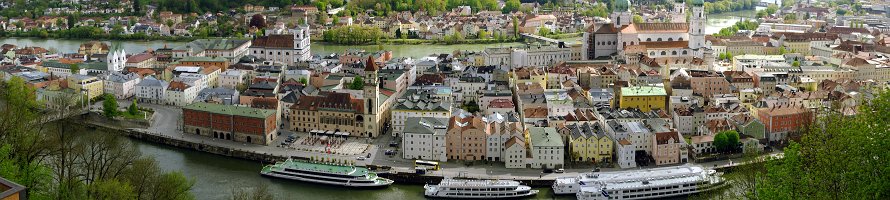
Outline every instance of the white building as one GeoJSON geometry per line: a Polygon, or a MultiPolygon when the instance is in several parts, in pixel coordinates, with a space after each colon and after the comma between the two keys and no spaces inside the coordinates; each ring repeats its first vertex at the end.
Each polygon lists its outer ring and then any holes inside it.
{"type": "Polygon", "coordinates": [[[165,94],[168,83],[162,80],[159,80],[151,76],[143,78],[143,80],[136,84],[136,97],[142,102],[157,104],[161,104],[165,102],[166,98],[165,94]]]}
{"type": "Polygon", "coordinates": [[[645,151],[650,152],[652,143],[651,141],[653,133],[647,127],[644,123],[639,121],[619,122],[615,120],[611,120],[606,123],[608,128],[606,132],[612,134],[609,136],[615,140],[620,140],[624,139],[628,140],[635,149],[635,151],[645,151]]]}
{"type": "Polygon", "coordinates": [[[548,110],[548,116],[564,116],[568,114],[574,110],[574,104],[571,97],[568,95],[568,91],[564,89],[546,89],[544,93],[548,110]]]}
{"type": "Polygon", "coordinates": [[[403,149],[403,158],[417,160],[434,160],[443,162],[447,161],[445,139],[447,128],[449,118],[427,117],[411,117],[407,119],[408,125],[406,126],[402,139],[403,149]]]}
{"type": "Polygon", "coordinates": [[[188,84],[194,84],[194,82],[189,83],[173,80],[169,85],[166,90],[164,99],[167,105],[184,106],[192,103],[192,101],[196,98],[199,88],[188,84]]]}
{"type": "Polygon", "coordinates": [[[110,72],[118,72],[123,71],[126,64],[127,58],[125,50],[121,48],[121,49],[114,50],[108,53],[106,59],[107,66],[107,70],[110,72]]]}
{"type": "Polygon", "coordinates": [[[126,99],[134,96],[136,92],[135,91],[136,84],[140,82],[140,77],[135,73],[124,74],[116,71],[112,71],[108,76],[104,82],[104,92],[107,94],[112,94],[115,98],[120,99],[126,99]]]}
{"type": "Polygon", "coordinates": [[[249,49],[249,54],[259,58],[279,63],[292,64],[298,61],[305,61],[311,58],[310,34],[309,25],[303,25],[290,30],[289,34],[271,34],[254,39],[249,49]]]}
{"type": "Polygon", "coordinates": [[[472,77],[466,76],[464,77],[460,77],[458,82],[454,85],[455,93],[460,93],[460,98],[455,98],[457,102],[461,103],[469,101],[477,101],[482,91],[490,89],[488,83],[481,77],[472,77]]]}
{"type": "Polygon", "coordinates": [[[533,45],[521,47],[508,47],[488,48],[483,51],[482,55],[486,65],[508,65],[512,67],[539,66],[552,66],[556,63],[571,60],[571,48],[555,46],[533,45]]]}
{"type": "Polygon", "coordinates": [[[247,76],[246,75],[246,71],[235,69],[230,69],[226,71],[219,74],[218,82],[218,86],[230,89],[236,89],[238,85],[246,83],[247,76]]]}
{"type": "Polygon", "coordinates": [[[203,57],[224,58],[231,63],[237,63],[237,61],[248,53],[248,49],[251,45],[251,40],[227,39],[199,39],[190,42],[183,46],[177,47],[173,49],[173,58],[179,59],[187,57],[203,57]]]}
{"type": "Polygon", "coordinates": [[[630,168],[636,168],[635,153],[635,149],[633,145],[626,139],[622,139],[617,141],[616,151],[616,155],[618,162],[619,167],[623,169],[630,168]]]}
{"type": "Polygon", "coordinates": [[[412,117],[423,117],[450,118],[452,110],[451,101],[439,98],[431,94],[436,90],[409,89],[403,97],[398,99],[394,106],[390,108],[392,117],[391,116],[392,133],[394,137],[397,137],[405,128],[407,120],[412,117]]]}
{"type": "Polygon", "coordinates": [[[526,168],[527,164],[527,151],[526,146],[527,146],[526,142],[519,137],[514,137],[510,139],[505,143],[506,150],[505,148],[505,155],[504,159],[506,168],[526,168]]]}
{"type": "Polygon", "coordinates": [[[491,131],[489,135],[487,135],[486,150],[486,159],[489,161],[506,161],[506,144],[512,137],[521,137],[524,131],[521,122],[506,122],[501,114],[494,114],[484,119],[489,122],[489,124],[491,131]]]}
{"type": "Polygon", "coordinates": [[[561,135],[557,133],[556,129],[552,127],[532,127],[527,129],[527,137],[532,157],[529,164],[530,164],[532,168],[540,168],[555,169],[562,168],[564,164],[565,147],[561,135]]]}

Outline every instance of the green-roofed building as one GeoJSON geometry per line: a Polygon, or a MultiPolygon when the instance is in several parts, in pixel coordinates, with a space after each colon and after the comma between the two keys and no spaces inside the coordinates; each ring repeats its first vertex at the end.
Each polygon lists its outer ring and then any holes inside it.
{"type": "Polygon", "coordinates": [[[654,109],[666,109],[667,95],[666,91],[663,87],[655,86],[637,86],[635,87],[625,87],[621,88],[619,103],[619,108],[637,108],[644,112],[647,112],[654,109]]]}
{"type": "Polygon", "coordinates": [[[533,168],[538,168],[555,169],[562,168],[564,164],[565,146],[561,136],[554,127],[531,127],[526,130],[525,138],[528,142],[532,157],[529,163],[533,168]]]}
{"type": "MultiPolygon", "coordinates": [[[[54,75],[67,74],[71,73],[70,69],[74,64],[63,63],[58,60],[46,60],[41,63],[42,67],[46,68],[47,73],[54,73],[54,75]]],[[[108,64],[105,62],[95,62],[85,62],[77,63],[76,66],[82,71],[74,73],[80,74],[87,73],[105,73],[108,68],[108,64]]]]}
{"type": "Polygon", "coordinates": [[[226,105],[198,102],[189,105],[182,108],[183,114],[183,128],[186,133],[196,134],[220,139],[257,144],[269,145],[276,137],[277,125],[277,110],[262,109],[232,105],[226,105]]]}
{"type": "Polygon", "coordinates": [[[223,58],[229,62],[234,63],[248,53],[248,49],[251,44],[251,40],[231,39],[198,39],[181,46],[172,49],[175,58],[183,58],[191,56],[202,56],[218,58],[223,58]]]}

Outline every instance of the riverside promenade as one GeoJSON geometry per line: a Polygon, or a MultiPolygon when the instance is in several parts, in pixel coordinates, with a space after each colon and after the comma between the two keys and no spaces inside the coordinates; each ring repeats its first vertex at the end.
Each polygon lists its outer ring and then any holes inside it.
{"type": "MultiPolygon", "coordinates": [[[[276,146],[288,135],[295,134],[305,138],[306,134],[281,130],[281,136],[270,145],[262,145],[248,144],[185,133],[180,130],[181,124],[181,109],[177,107],[160,105],[140,104],[140,106],[150,108],[156,111],[149,127],[123,127],[118,124],[88,119],[86,123],[90,126],[112,132],[120,133],[136,139],[182,148],[267,163],[291,157],[304,158],[324,158],[354,161],[356,165],[365,165],[388,166],[392,167],[391,173],[404,175],[414,173],[412,160],[403,159],[398,156],[387,156],[382,154],[388,142],[392,140],[391,135],[375,139],[361,138],[353,138],[349,140],[366,141],[369,147],[358,155],[350,155],[332,154],[321,152],[306,151],[276,146]],[[370,159],[358,160],[358,156],[367,156],[370,153],[370,159]]],[[[544,173],[539,169],[507,169],[500,163],[483,164],[479,163],[468,165],[458,162],[441,162],[442,170],[432,171],[423,176],[436,178],[447,177],[460,177],[484,179],[496,179],[549,182],[559,177],[576,176],[582,173],[590,172],[593,167],[583,168],[566,168],[564,173],[544,173]]],[[[707,167],[716,167],[721,168],[737,165],[730,160],[702,163],[695,163],[707,167]]],[[[621,171],[617,168],[601,168],[601,171],[621,171]]],[[[92,110],[101,110],[101,103],[96,103],[92,110]]],[[[124,107],[129,105],[129,101],[121,101],[119,106],[124,107]]],[[[763,156],[776,156],[771,154],[763,156]]]]}

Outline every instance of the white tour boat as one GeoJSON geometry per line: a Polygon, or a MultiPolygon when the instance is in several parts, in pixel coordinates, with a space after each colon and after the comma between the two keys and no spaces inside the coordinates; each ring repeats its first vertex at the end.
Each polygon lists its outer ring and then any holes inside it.
{"type": "Polygon", "coordinates": [[[535,195],[540,191],[532,190],[530,186],[522,185],[518,181],[505,180],[480,180],[458,179],[445,178],[437,185],[432,185],[428,184],[424,186],[425,191],[424,195],[428,197],[441,198],[478,199],[521,198],[535,195]]]}
{"type": "Polygon", "coordinates": [[[646,199],[661,198],[693,194],[718,188],[725,186],[725,180],[714,170],[707,170],[700,166],[687,164],[680,166],[625,171],[590,173],[585,173],[575,177],[562,177],[557,179],[552,187],[555,194],[575,194],[579,200],[637,199],[646,199]]]}
{"type": "Polygon", "coordinates": [[[284,161],[265,166],[260,173],[265,176],[324,184],[353,187],[383,187],[391,185],[393,181],[382,177],[378,177],[376,173],[370,172],[367,168],[354,166],[348,166],[302,161],[288,159],[284,161]]]}

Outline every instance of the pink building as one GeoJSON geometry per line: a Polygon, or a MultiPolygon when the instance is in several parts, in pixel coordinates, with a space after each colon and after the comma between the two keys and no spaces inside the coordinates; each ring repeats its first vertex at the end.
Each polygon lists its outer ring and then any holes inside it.
{"type": "Polygon", "coordinates": [[[653,139],[651,140],[653,143],[652,148],[652,155],[655,161],[655,165],[664,165],[680,163],[681,161],[681,148],[684,143],[681,136],[678,132],[673,131],[667,132],[656,133],[652,135],[653,139]]]}
{"type": "Polygon", "coordinates": [[[483,122],[481,117],[471,116],[463,118],[459,116],[453,116],[449,121],[448,130],[446,134],[446,154],[449,160],[484,160],[486,153],[486,146],[487,136],[490,131],[489,126],[484,122],[483,122]]]}

